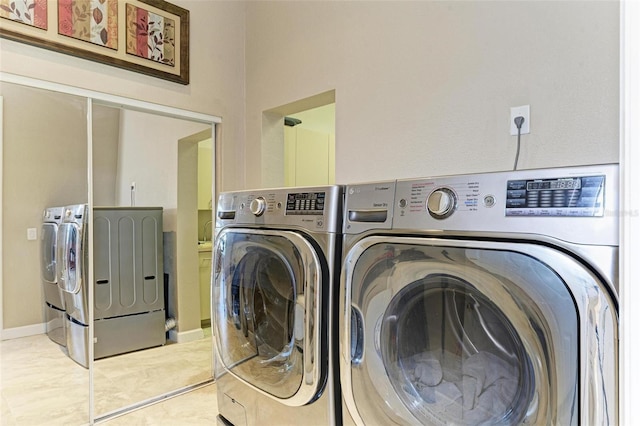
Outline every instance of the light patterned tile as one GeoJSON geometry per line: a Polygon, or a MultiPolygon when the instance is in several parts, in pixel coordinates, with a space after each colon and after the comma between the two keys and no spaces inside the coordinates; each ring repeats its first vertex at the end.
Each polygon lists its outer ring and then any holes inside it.
{"type": "Polygon", "coordinates": [[[198,389],[133,412],[107,421],[102,424],[109,426],[144,426],[151,425],[156,426],[191,425],[189,426],[207,425],[211,426],[216,424],[217,409],[216,388],[215,384],[211,384],[198,389]]]}
{"type": "Polygon", "coordinates": [[[13,415],[4,397],[0,397],[0,423],[4,426],[13,426],[17,424],[13,415]]]}
{"type": "MultiPolygon", "coordinates": [[[[64,349],[52,342],[44,334],[0,342],[0,396],[2,400],[2,426],[77,425],[88,423],[88,371],[69,359],[64,349]]],[[[211,375],[211,339],[209,334],[206,339],[180,344],[173,344],[96,361],[94,372],[95,408],[97,415],[117,410],[125,406],[132,405],[178,388],[207,380],[211,375]]],[[[136,412],[120,417],[128,425],[151,425],[176,424],[176,416],[193,416],[186,424],[215,424],[216,409],[215,385],[212,391],[194,391],[151,406],[141,415],[136,412]],[[195,404],[196,409],[187,408],[195,404]]]]}

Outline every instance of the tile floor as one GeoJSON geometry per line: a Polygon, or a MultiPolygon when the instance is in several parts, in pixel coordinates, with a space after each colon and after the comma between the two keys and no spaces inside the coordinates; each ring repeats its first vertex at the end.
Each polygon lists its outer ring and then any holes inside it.
{"type": "MultiPolygon", "coordinates": [[[[63,349],[51,341],[44,334],[0,342],[0,426],[73,425],[89,424],[89,371],[79,366],[67,357],[63,349]]],[[[134,404],[160,394],[206,380],[211,373],[211,338],[208,332],[206,337],[194,342],[173,344],[95,361],[94,368],[95,412],[97,417],[115,411],[124,406],[134,404]]],[[[183,424],[188,425],[215,424],[217,409],[215,385],[211,384],[198,389],[163,401],[128,414],[113,418],[102,423],[112,425],[144,425],[183,424]]]]}
{"type": "Polygon", "coordinates": [[[132,412],[98,424],[110,426],[169,426],[182,425],[195,426],[206,425],[211,426],[216,425],[217,405],[215,384],[210,384],[198,389],[132,412]]]}

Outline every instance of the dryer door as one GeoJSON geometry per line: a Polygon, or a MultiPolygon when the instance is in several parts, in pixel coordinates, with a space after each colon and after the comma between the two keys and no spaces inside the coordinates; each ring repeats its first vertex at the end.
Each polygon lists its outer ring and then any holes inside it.
{"type": "Polygon", "coordinates": [[[365,424],[505,424],[586,424],[615,424],[615,409],[615,379],[616,316],[614,304],[593,274],[577,261],[556,250],[531,244],[480,243],[433,239],[372,237],[364,240],[348,253],[345,265],[346,308],[343,313],[342,382],[346,403],[353,417],[365,424]]]}
{"type": "Polygon", "coordinates": [[[214,264],[213,304],[216,332],[216,342],[219,358],[226,370],[261,392],[285,404],[295,406],[303,405],[318,397],[325,383],[327,359],[326,348],[322,348],[322,333],[326,333],[325,319],[322,307],[323,296],[328,291],[322,284],[328,278],[326,264],[306,239],[294,232],[233,229],[221,232],[216,238],[214,264]]]}

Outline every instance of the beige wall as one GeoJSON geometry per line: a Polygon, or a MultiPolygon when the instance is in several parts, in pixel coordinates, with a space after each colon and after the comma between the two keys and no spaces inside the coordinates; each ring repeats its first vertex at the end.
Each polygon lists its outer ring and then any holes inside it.
{"type": "Polygon", "coordinates": [[[44,308],[40,274],[40,227],[44,208],[87,202],[87,170],[86,99],[46,92],[3,83],[0,86],[0,93],[4,99],[3,139],[3,242],[3,325],[4,329],[43,323],[44,308]],[[37,228],[38,240],[27,240],[27,228],[37,228]]]}
{"type": "Polygon", "coordinates": [[[338,183],[443,174],[506,170],[512,169],[516,147],[515,137],[509,135],[509,107],[531,104],[531,134],[523,137],[519,167],[528,168],[618,161],[618,141],[619,3],[611,1],[597,2],[484,1],[478,2],[310,2],[251,2],[247,4],[246,47],[247,187],[260,186],[262,181],[276,181],[281,171],[274,160],[264,161],[260,149],[262,112],[316,94],[335,89],[336,109],[336,179],[338,183]]]}
{"type": "MultiPolygon", "coordinates": [[[[341,183],[392,178],[511,169],[515,153],[515,138],[508,134],[509,107],[530,103],[532,134],[524,136],[519,166],[524,168],[618,161],[618,136],[619,6],[617,2],[491,2],[262,2],[178,0],[174,3],[191,10],[191,84],[186,86],[0,39],[1,71],[221,116],[222,190],[259,186],[282,179],[282,152],[261,151],[262,111],[335,89],[336,109],[336,182],[341,183]]],[[[29,222],[8,226],[11,191],[26,183],[14,180],[9,173],[9,157],[5,151],[4,241],[16,241],[18,252],[30,257],[36,245],[25,240],[26,227],[38,223],[41,206],[36,207],[29,222]]],[[[5,260],[5,276],[21,264],[5,260]]],[[[12,252],[12,244],[5,244],[4,253],[12,252]]],[[[7,320],[5,328],[16,326],[7,320]]],[[[5,146],[11,141],[5,133],[5,146]]]]}
{"type": "MultiPolygon", "coordinates": [[[[172,2],[190,10],[191,74],[190,84],[186,86],[6,40],[0,38],[0,71],[11,73],[218,116],[223,118],[219,150],[230,160],[222,164],[223,184],[242,185],[243,176],[242,167],[244,151],[244,2],[193,1],[179,1],[172,2]]],[[[70,169],[82,167],[80,189],[69,183],[55,189],[65,197],[51,196],[54,203],[86,202],[86,118],[81,110],[76,126],[61,118],[65,114],[63,108],[50,116],[52,120],[48,125],[48,141],[38,140],[28,153],[12,153],[12,144],[20,142],[5,130],[3,214],[4,290],[3,328],[9,328],[42,323],[41,290],[38,259],[38,241],[26,241],[26,227],[39,227],[42,208],[52,203],[42,197],[51,190],[47,184],[53,182],[47,168],[35,166],[45,159],[57,159],[53,152],[70,141],[79,142],[80,148],[74,151],[73,160],[56,161],[70,169]],[[68,132],[82,131],[81,139],[70,138],[68,132]],[[14,221],[16,214],[21,216],[18,221],[14,221]],[[29,201],[35,197],[37,202],[29,201]]],[[[5,125],[10,114],[21,115],[25,125],[30,127],[37,116],[31,113],[34,104],[27,99],[17,110],[5,95],[5,125]]],[[[162,142],[162,148],[154,151],[155,155],[162,155],[161,149],[171,150],[161,158],[175,171],[177,160],[177,146],[172,147],[162,142]]],[[[145,197],[149,192],[142,186],[138,192],[138,203],[146,202],[145,197]]],[[[98,194],[99,201],[116,195],[105,189],[98,194]]],[[[175,229],[175,210],[167,225],[175,229]]],[[[107,152],[112,163],[116,152],[112,149],[107,152]]],[[[100,175],[108,182],[114,179],[114,175],[100,175]]],[[[169,196],[166,187],[161,191],[154,192],[169,196]]],[[[175,188],[169,190],[175,197],[175,188]]],[[[159,200],[147,200],[153,203],[159,200]]]]}
{"type": "Polygon", "coordinates": [[[29,46],[21,43],[0,39],[0,71],[16,74],[146,101],[223,117],[221,147],[227,161],[222,165],[223,185],[238,186],[243,184],[243,169],[237,165],[244,163],[244,69],[245,3],[240,1],[176,0],[171,2],[190,11],[190,84],[186,86],[133,72],[29,46]]]}
{"type": "Polygon", "coordinates": [[[115,205],[117,162],[118,164],[118,149],[120,137],[120,109],[112,108],[94,104],[92,107],[92,137],[93,143],[92,147],[93,161],[93,202],[95,206],[114,206],[115,205]]]}
{"type": "MultiPolygon", "coordinates": [[[[178,196],[177,192],[178,160],[178,140],[207,129],[211,129],[210,125],[134,111],[123,111],[121,115],[120,142],[118,153],[118,168],[116,180],[116,205],[125,206],[131,205],[131,183],[136,182],[135,202],[136,206],[160,206],[164,207],[163,222],[164,231],[176,231],[178,196]]],[[[190,190],[195,193],[198,189],[195,185],[190,190]]]]}

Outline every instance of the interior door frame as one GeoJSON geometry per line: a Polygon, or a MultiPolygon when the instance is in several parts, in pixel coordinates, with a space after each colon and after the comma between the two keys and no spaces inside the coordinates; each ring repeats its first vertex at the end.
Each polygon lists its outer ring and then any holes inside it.
{"type": "Polygon", "coordinates": [[[640,414],[640,408],[636,402],[640,399],[640,367],[636,361],[640,351],[640,310],[634,305],[640,298],[640,289],[637,285],[640,275],[640,264],[636,261],[640,256],[640,192],[640,169],[636,166],[640,161],[640,122],[637,118],[640,114],[640,1],[620,1],[620,171],[620,189],[621,193],[620,218],[620,296],[619,409],[620,424],[631,424],[640,414]]]}

